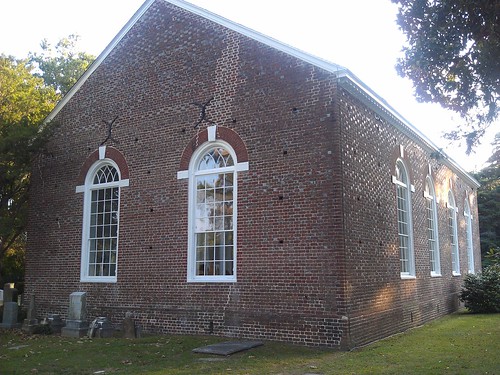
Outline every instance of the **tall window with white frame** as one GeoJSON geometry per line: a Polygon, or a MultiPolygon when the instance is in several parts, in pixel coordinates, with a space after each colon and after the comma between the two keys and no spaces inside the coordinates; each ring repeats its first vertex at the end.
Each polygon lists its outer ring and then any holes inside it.
{"type": "Polygon", "coordinates": [[[448,217],[450,241],[451,246],[452,266],[452,275],[460,275],[460,266],[459,255],[458,240],[457,217],[457,209],[453,193],[452,194],[451,189],[448,193],[448,217]]]}
{"type": "Polygon", "coordinates": [[[101,161],[89,170],[85,185],[84,208],[84,217],[82,247],[82,264],[81,277],[82,281],[105,282],[116,282],[117,273],[118,238],[120,195],[120,173],[118,167],[110,161],[101,161]]]}
{"type": "Polygon", "coordinates": [[[398,233],[399,239],[401,277],[415,277],[415,268],[413,242],[411,210],[410,180],[409,179],[406,167],[401,159],[399,159],[396,164],[396,174],[393,180],[396,186],[397,198],[398,233]]]}
{"type": "Polygon", "coordinates": [[[473,249],[472,226],[472,218],[471,211],[469,203],[466,198],[464,205],[464,213],[466,229],[467,250],[468,262],[468,273],[474,274],[474,258],[473,249]]]}
{"type": "Polygon", "coordinates": [[[426,183],[425,187],[424,196],[426,200],[427,222],[428,245],[429,249],[430,260],[431,276],[441,276],[440,262],[439,239],[437,221],[437,208],[435,190],[431,177],[429,175],[426,179],[426,183]]]}
{"type": "Polygon", "coordinates": [[[208,281],[215,282],[236,281],[236,192],[237,188],[236,155],[228,144],[219,142],[216,144],[210,143],[194,155],[190,167],[190,226],[188,264],[188,281],[208,281]]]}

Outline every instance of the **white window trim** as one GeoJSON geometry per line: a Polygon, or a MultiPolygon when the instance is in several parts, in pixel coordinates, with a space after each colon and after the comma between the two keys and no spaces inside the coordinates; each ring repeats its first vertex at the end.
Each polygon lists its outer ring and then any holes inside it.
{"type": "Polygon", "coordinates": [[[467,247],[468,269],[468,273],[473,274],[475,273],[474,264],[474,251],[472,231],[473,230],[472,223],[473,218],[471,212],[469,203],[466,198],[464,206],[464,215],[466,222],[466,235],[467,247]]]}
{"type": "Polygon", "coordinates": [[[119,250],[120,220],[118,221],[117,242],[116,267],[115,276],[88,276],[88,272],[89,252],[88,245],[90,225],[90,208],[92,187],[97,186],[101,189],[109,187],[118,187],[120,190],[118,202],[118,215],[120,215],[121,193],[121,188],[129,186],[129,179],[121,179],[121,171],[115,162],[111,159],[104,158],[94,163],[89,169],[86,176],[85,184],[76,187],[76,193],[84,193],[84,203],[83,214],[82,235],[81,254],[80,277],[80,282],[105,283],[116,283],[117,281],[119,258],[119,250]],[[93,184],[93,179],[97,170],[104,165],[111,165],[118,171],[119,181],[115,182],[96,185],[93,184]]]}
{"type": "Polygon", "coordinates": [[[457,217],[458,207],[457,209],[455,198],[451,190],[448,193],[448,199],[447,206],[448,210],[447,215],[449,221],[449,209],[453,210],[452,224],[453,224],[451,229],[453,232],[455,243],[450,243],[451,247],[452,257],[454,252],[456,255],[456,263],[454,268],[452,263],[452,276],[461,276],[460,269],[460,258],[458,242],[458,222],[457,217]],[[454,202],[450,202],[450,196],[453,201],[454,202]]]}
{"type": "Polygon", "coordinates": [[[188,242],[187,265],[187,282],[192,283],[233,283],[237,281],[237,250],[238,246],[237,231],[238,185],[238,172],[247,171],[249,166],[248,162],[241,163],[237,163],[236,153],[229,143],[218,139],[216,144],[212,141],[206,142],[197,149],[191,158],[188,171],[181,171],[177,173],[178,179],[189,177],[188,212],[188,242]],[[209,149],[218,146],[225,148],[231,155],[235,163],[234,167],[217,168],[217,172],[223,172],[234,171],[233,199],[234,203],[233,210],[233,275],[225,275],[203,276],[196,275],[196,252],[194,240],[195,228],[195,210],[196,194],[195,183],[197,175],[214,173],[213,170],[197,172],[197,167],[200,159],[209,149]]]}
{"type": "Polygon", "coordinates": [[[441,268],[440,255],[441,251],[440,250],[438,225],[437,206],[437,202],[435,190],[433,181],[430,175],[426,179],[426,183],[429,187],[431,195],[424,191],[424,198],[428,199],[433,201],[432,207],[433,223],[435,235],[436,252],[435,257],[436,257],[435,262],[437,271],[430,271],[431,277],[442,277],[441,268]]]}
{"type": "MultiPolygon", "coordinates": [[[[415,260],[413,231],[412,210],[412,203],[411,194],[415,189],[411,183],[409,173],[405,163],[402,159],[398,158],[396,162],[396,168],[398,163],[402,164],[406,176],[407,182],[406,184],[398,180],[396,176],[392,176],[392,182],[396,185],[403,186],[406,190],[406,198],[408,207],[407,210],[408,239],[408,248],[409,268],[409,272],[400,272],[401,279],[416,279],[416,271],[415,260]]],[[[399,242],[399,231],[398,229],[398,244],[399,242]]]]}

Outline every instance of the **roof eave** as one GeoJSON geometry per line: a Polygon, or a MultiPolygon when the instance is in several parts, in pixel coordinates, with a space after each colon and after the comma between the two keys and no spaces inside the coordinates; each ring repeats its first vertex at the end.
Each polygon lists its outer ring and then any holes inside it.
{"type": "Polygon", "coordinates": [[[347,69],[338,76],[340,85],[381,115],[391,118],[393,124],[400,130],[414,139],[419,139],[422,146],[429,152],[437,152],[442,155],[441,162],[457,172],[462,178],[475,188],[479,187],[481,184],[435,144],[417,128],[413,125],[361,80],[347,69]]]}
{"type": "Polygon", "coordinates": [[[85,82],[93,73],[123,38],[147,10],[155,0],[146,0],[119,32],[99,55],[71,88],[56,105],[49,115],[45,119],[44,123],[47,123],[53,120],[62,109],[82,86],[85,82]]]}
{"type": "MultiPolygon", "coordinates": [[[[394,124],[413,138],[417,137],[431,151],[437,151],[443,155],[443,162],[451,168],[457,171],[464,179],[477,188],[480,184],[414,126],[402,116],[382,98],[345,67],[327,61],[293,47],[211,12],[182,0],[162,0],[207,19],[275,49],[283,52],[331,73],[338,77],[340,84],[364,101],[363,102],[394,119],[394,124]]],[[[47,117],[45,122],[52,121],[73,96],[83,85],[88,78],[99,66],[135,24],[156,0],[146,0],[142,5],[69,91],[59,102],[47,117]]]]}

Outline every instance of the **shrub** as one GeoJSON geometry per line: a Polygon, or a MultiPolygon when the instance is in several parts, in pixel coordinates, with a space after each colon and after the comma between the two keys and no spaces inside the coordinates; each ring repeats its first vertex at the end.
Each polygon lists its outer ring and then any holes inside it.
{"type": "Polygon", "coordinates": [[[460,295],[460,300],[464,302],[466,308],[473,313],[496,313],[500,312],[500,265],[491,265],[493,266],[486,267],[481,274],[473,275],[474,274],[467,275],[464,279],[464,283],[460,295]]]}

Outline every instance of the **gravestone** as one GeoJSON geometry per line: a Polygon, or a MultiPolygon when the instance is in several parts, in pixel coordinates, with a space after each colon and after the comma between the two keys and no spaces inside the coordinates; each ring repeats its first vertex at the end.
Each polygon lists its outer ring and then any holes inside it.
{"type": "Polygon", "coordinates": [[[61,318],[59,314],[48,314],[48,316],[47,320],[50,327],[53,333],[58,334],[60,334],[63,326],[63,323],[61,318]]]}
{"type": "Polygon", "coordinates": [[[133,321],[132,314],[128,312],[127,312],[125,318],[122,323],[122,327],[124,336],[124,338],[133,339],[137,337],[137,334],[134,319],[133,321]]]}
{"type": "Polygon", "coordinates": [[[75,292],[70,295],[70,302],[68,310],[68,315],[66,321],[66,326],[62,328],[61,335],[65,337],[73,337],[78,338],[86,336],[87,332],[89,328],[89,324],[87,320],[86,301],[86,292],[75,292]]]}
{"type": "Polygon", "coordinates": [[[114,331],[113,327],[111,323],[107,317],[97,317],[91,324],[88,333],[88,337],[91,338],[95,337],[98,338],[108,338],[113,337],[113,333],[114,331]]]}
{"type": "Polygon", "coordinates": [[[4,303],[7,302],[17,302],[18,290],[14,287],[14,283],[5,283],[4,286],[3,299],[4,303]]]}
{"type": "Polygon", "coordinates": [[[3,296],[4,300],[3,309],[3,318],[0,327],[5,328],[18,328],[22,325],[17,321],[18,315],[18,309],[19,309],[17,301],[17,289],[15,289],[13,283],[6,283],[4,286],[4,291],[3,296]]]}
{"type": "Polygon", "coordinates": [[[5,302],[3,306],[3,320],[1,324],[0,325],[1,328],[17,328],[21,327],[21,324],[17,322],[18,314],[18,306],[17,302],[5,302]]]}
{"type": "Polygon", "coordinates": [[[30,301],[27,313],[27,317],[24,321],[22,327],[23,331],[27,332],[31,334],[34,333],[35,330],[38,325],[38,320],[36,316],[35,295],[31,295],[30,297],[30,301]]]}

